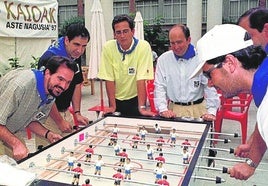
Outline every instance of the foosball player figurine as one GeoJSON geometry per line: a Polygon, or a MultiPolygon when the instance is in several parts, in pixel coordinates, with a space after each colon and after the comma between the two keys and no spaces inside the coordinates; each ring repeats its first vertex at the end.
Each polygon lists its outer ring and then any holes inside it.
{"type": "Polygon", "coordinates": [[[183,149],[182,156],[183,160],[183,164],[189,164],[189,157],[190,155],[187,148],[185,146],[183,149]]]}
{"type": "Polygon", "coordinates": [[[136,134],[136,135],[132,137],[133,143],[132,148],[136,148],[137,149],[138,144],[141,139],[139,136],[139,134],[136,134]]]}
{"type": "Polygon", "coordinates": [[[73,185],[77,185],[78,186],[81,173],[82,175],[83,173],[83,169],[81,167],[81,163],[78,163],[76,168],[72,169],[72,170],[74,173],[72,184],[73,185]]]}
{"type": "Polygon", "coordinates": [[[121,172],[123,171],[121,169],[117,169],[117,173],[116,173],[112,176],[114,179],[115,180],[114,183],[115,186],[120,185],[121,185],[121,182],[124,178],[123,174],[121,172]]]}
{"type": "Polygon", "coordinates": [[[83,186],[92,186],[90,183],[90,179],[86,179],[84,184],[81,185],[83,186]]]}
{"type": "Polygon", "coordinates": [[[95,173],[93,174],[98,175],[96,174],[101,175],[101,169],[104,163],[102,159],[102,155],[98,155],[98,159],[95,164],[95,173]]]}
{"type": "Polygon", "coordinates": [[[90,146],[85,150],[86,154],[86,158],[85,162],[90,162],[91,160],[91,158],[94,153],[94,148],[93,150],[92,145],[88,145],[90,146]]]}
{"type": "Polygon", "coordinates": [[[115,155],[118,156],[118,155],[120,151],[120,147],[118,143],[116,142],[118,141],[115,141],[113,146],[114,148],[115,155]]]}
{"type": "Polygon", "coordinates": [[[167,180],[167,175],[164,175],[162,179],[158,180],[157,183],[158,184],[162,186],[169,186],[170,185],[168,181],[167,180]]]}
{"type": "Polygon", "coordinates": [[[150,144],[147,144],[147,159],[149,160],[153,160],[153,155],[154,151],[150,144]]]}
{"type": "Polygon", "coordinates": [[[68,158],[67,159],[68,167],[68,171],[72,170],[74,166],[74,164],[76,160],[76,158],[74,156],[74,152],[70,152],[70,154],[68,158]]]}
{"type": "Polygon", "coordinates": [[[122,157],[120,159],[119,166],[124,166],[124,164],[127,157],[128,159],[128,154],[126,153],[126,149],[125,148],[123,149],[122,150],[119,154],[118,152],[118,156],[122,157]]]}
{"type": "Polygon", "coordinates": [[[160,134],[161,132],[161,128],[156,122],[154,129],[155,127],[155,132],[156,134],[160,134]]]}
{"type": "Polygon", "coordinates": [[[182,145],[181,143],[183,150],[185,147],[188,151],[188,147],[192,145],[191,144],[188,139],[185,139],[183,143],[182,141],[182,145]]]}
{"type": "Polygon", "coordinates": [[[157,144],[157,151],[162,151],[163,145],[164,142],[165,144],[165,139],[164,141],[163,136],[161,136],[156,140],[157,144]]]}
{"type": "Polygon", "coordinates": [[[130,158],[127,158],[125,164],[124,165],[125,175],[124,179],[132,180],[131,179],[131,172],[132,166],[130,158]]]}
{"type": "MultiPolygon", "coordinates": [[[[146,129],[145,130],[145,126],[143,126],[140,130],[140,132],[141,140],[145,141],[146,134],[148,133],[146,129]]],[[[145,142],[144,141],[144,143],[145,143],[145,142]]]]}
{"type": "Polygon", "coordinates": [[[163,153],[161,153],[163,152],[159,153],[159,156],[155,158],[155,160],[160,162],[165,163],[165,158],[163,157],[163,153]]]}
{"type": "Polygon", "coordinates": [[[177,134],[176,135],[176,130],[177,129],[173,128],[170,134],[171,144],[175,144],[174,145],[170,145],[171,147],[175,147],[177,134]]]}
{"type": "Polygon", "coordinates": [[[118,124],[114,124],[113,131],[112,129],[113,134],[118,134],[119,130],[118,126],[116,125],[118,124]]]}
{"type": "Polygon", "coordinates": [[[154,172],[156,176],[155,183],[159,182],[157,181],[161,179],[162,179],[163,174],[166,172],[164,168],[163,167],[163,163],[161,162],[157,162],[156,167],[154,170],[154,172]]]}
{"type": "Polygon", "coordinates": [[[117,134],[118,133],[113,133],[110,137],[110,143],[109,141],[108,146],[113,146],[114,143],[117,142],[118,137],[117,134]]]}

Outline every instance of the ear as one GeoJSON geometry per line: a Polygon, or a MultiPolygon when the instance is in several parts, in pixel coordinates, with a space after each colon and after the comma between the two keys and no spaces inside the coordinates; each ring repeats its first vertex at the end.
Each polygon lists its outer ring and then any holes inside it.
{"type": "Polygon", "coordinates": [[[268,23],[265,23],[263,28],[263,32],[265,36],[266,40],[268,40],[268,23]]]}
{"type": "Polygon", "coordinates": [[[187,41],[190,43],[191,43],[191,37],[188,37],[187,41]]]}
{"type": "Polygon", "coordinates": [[[229,55],[226,55],[225,59],[225,63],[224,67],[228,72],[233,73],[234,73],[234,72],[238,66],[238,59],[232,55],[231,54],[227,54],[229,55]]]}
{"type": "Polygon", "coordinates": [[[46,76],[51,74],[49,69],[45,69],[44,74],[46,76]]]}
{"type": "Polygon", "coordinates": [[[65,45],[68,41],[69,43],[69,40],[67,36],[65,36],[64,39],[64,40],[65,45]]]}

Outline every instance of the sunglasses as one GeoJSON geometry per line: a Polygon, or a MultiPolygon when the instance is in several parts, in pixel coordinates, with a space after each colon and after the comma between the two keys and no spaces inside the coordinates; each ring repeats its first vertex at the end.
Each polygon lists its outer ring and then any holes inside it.
{"type": "Polygon", "coordinates": [[[213,64],[213,68],[212,66],[208,71],[203,71],[204,76],[209,79],[211,79],[211,72],[216,69],[219,68],[221,68],[223,66],[223,62],[219,62],[221,63],[218,63],[214,65],[213,64]]]}

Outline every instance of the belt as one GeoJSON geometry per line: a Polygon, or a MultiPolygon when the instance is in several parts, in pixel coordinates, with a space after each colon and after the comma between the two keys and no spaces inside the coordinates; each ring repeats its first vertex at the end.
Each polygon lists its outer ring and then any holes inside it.
{"type": "Polygon", "coordinates": [[[201,98],[195,101],[183,103],[184,102],[178,102],[170,101],[173,103],[177,105],[188,106],[202,103],[204,99],[204,97],[201,98]]]}

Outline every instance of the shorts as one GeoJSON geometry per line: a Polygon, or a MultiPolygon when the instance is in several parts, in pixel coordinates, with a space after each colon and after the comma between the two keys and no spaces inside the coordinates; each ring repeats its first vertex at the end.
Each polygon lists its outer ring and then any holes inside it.
{"type": "Polygon", "coordinates": [[[96,166],[95,170],[96,168],[96,171],[100,171],[101,170],[101,166],[96,166]]]}

